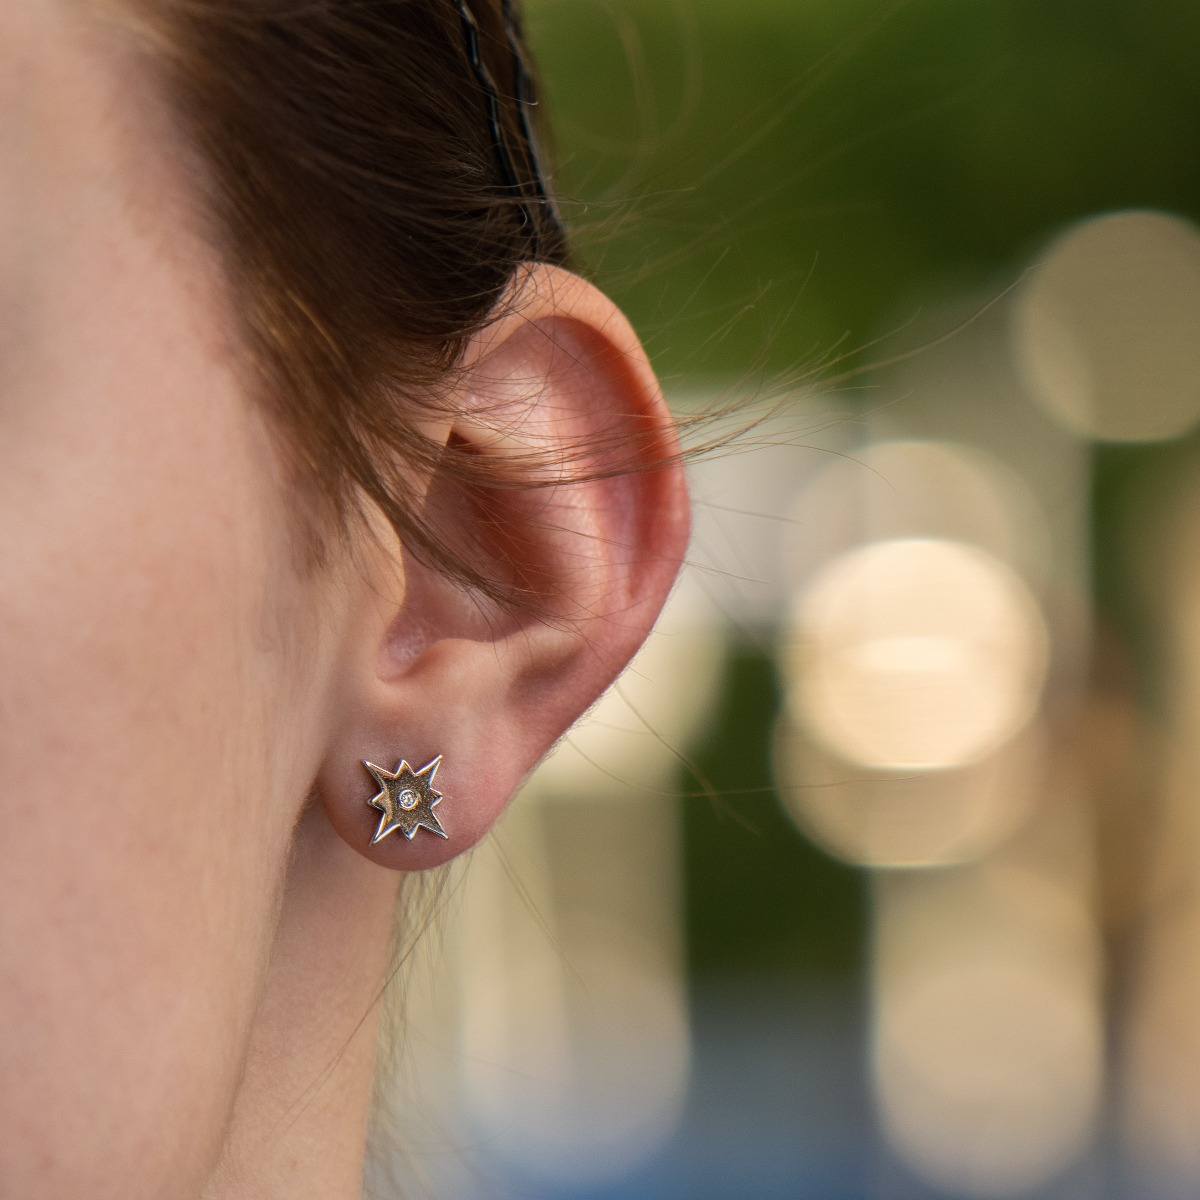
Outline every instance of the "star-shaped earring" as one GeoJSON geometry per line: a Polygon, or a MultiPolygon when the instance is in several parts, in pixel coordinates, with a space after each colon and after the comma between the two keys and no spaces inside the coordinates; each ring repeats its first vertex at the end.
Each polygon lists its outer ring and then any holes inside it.
{"type": "Polygon", "coordinates": [[[377,828],[370,845],[375,845],[397,829],[410,841],[418,829],[422,827],[443,838],[449,837],[432,809],[442,800],[442,794],[433,788],[432,784],[443,756],[438,755],[417,772],[403,758],[393,773],[364,760],[363,764],[377,782],[381,790],[368,803],[382,813],[377,828]]]}

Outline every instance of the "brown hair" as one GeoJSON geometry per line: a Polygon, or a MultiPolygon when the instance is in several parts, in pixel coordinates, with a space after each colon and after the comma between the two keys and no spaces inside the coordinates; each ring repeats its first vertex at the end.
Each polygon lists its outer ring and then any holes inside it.
{"type": "Polygon", "coordinates": [[[345,523],[366,499],[378,506],[411,554],[485,595],[512,602],[514,589],[410,504],[410,469],[438,471],[474,491],[506,485],[493,466],[459,444],[439,445],[422,432],[422,419],[438,412],[469,338],[486,324],[522,262],[566,262],[565,239],[544,196],[519,97],[527,81],[517,55],[523,53],[509,0],[472,0],[466,13],[477,22],[483,71],[495,84],[501,134],[520,187],[505,180],[478,62],[473,73],[463,16],[454,0],[125,0],[152,43],[168,96],[202,165],[204,196],[261,387],[314,494],[345,523]]]}

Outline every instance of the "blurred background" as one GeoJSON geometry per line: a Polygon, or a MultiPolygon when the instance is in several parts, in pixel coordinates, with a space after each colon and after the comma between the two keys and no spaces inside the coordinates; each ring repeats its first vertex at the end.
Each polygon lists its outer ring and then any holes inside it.
{"type": "Polygon", "coordinates": [[[526,0],[559,152],[558,185],[585,264],[634,319],[681,416],[735,405],[728,419],[696,429],[696,444],[758,422],[691,467],[697,515],[689,566],[654,638],[616,687],[532,779],[492,840],[445,882],[399,993],[402,1047],[383,1083],[406,1153],[380,1161],[371,1185],[377,1195],[682,1200],[923,1200],[937,1197],[1168,1198],[1200,1196],[1200,433],[1200,4],[1183,0],[526,0]]]}

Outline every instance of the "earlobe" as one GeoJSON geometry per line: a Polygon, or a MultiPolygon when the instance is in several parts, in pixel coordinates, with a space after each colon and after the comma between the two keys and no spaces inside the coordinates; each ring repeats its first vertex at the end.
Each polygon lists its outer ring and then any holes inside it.
{"type": "Polygon", "coordinates": [[[524,777],[625,666],[651,629],[678,571],[688,536],[688,505],[674,428],[640,344],[619,312],[592,286],[556,267],[532,267],[506,315],[475,340],[463,380],[457,419],[445,437],[459,464],[429,481],[427,514],[444,536],[462,538],[483,570],[501,578],[515,599],[505,605],[486,604],[402,552],[372,558],[386,578],[363,579],[362,618],[347,630],[346,714],[318,785],[332,824],[351,845],[381,865],[406,871],[435,867],[484,836],[524,777]],[[474,482],[460,464],[473,456],[479,467],[474,482]],[[404,578],[402,600],[389,602],[398,574],[404,578]]]}

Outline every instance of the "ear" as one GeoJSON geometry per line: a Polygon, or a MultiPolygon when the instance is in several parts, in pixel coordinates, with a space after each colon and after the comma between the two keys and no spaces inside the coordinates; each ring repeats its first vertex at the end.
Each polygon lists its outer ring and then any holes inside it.
{"type": "Polygon", "coordinates": [[[518,605],[486,603],[403,553],[374,552],[347,635],[343,713],[318,785],[332,825],[349,844],[381,865],[406,871],[436,866],[471,846],[487,832],[525,776],[613,680],[646,638],[674,582],[687,542],[690,515],[674,426],[642,347],[624,317],[595,287],[561,269],[538,264],[525,273],[503,317],[472,342],[453,416],[438,433],[447,446],[447,465],[429,481],[425,515],[488,573],[500,573],[520,597],[518,605]],[[469,486],[458,469],[466,454],[495,486],[469,486]],[[417,773],[441,754],[436,771],[390,783],[402,759],[417,773]],[[514,464],[534,486],[504,486],[514,464]],[[430,775],[441,800],[428,810],[430,775]]]}

